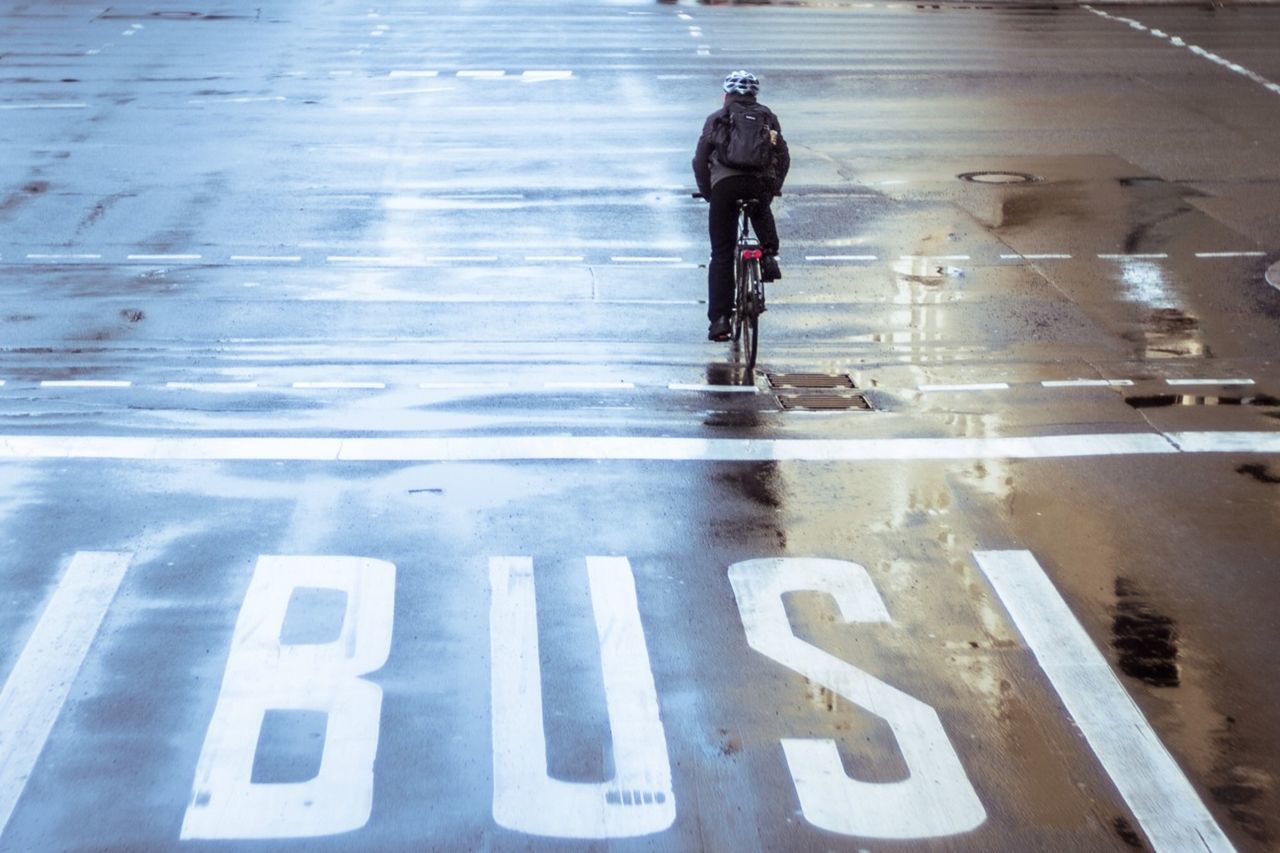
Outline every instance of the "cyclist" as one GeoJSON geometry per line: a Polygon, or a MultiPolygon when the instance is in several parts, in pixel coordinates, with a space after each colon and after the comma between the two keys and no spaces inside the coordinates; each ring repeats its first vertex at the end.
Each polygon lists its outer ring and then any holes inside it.
{"type": "Polygon", "coordinates": [[[728,73],[723,82],[724,106],[706,118],[692,164],[698,191],[710,202],[709,229],[711,257],[708,269],[708,340],[723,341],[728,339],[730,328],[729,317],[733,296],[733,254],[736,246],[737,199],[754,199],[759,202],[751,216],[751,223],[764,254],[761,265],[763,281],[773,281],[781,276],[776,258],[779,242],[770,204],[773,197],[780,194],[790,163],[789,152],[776,115],[756,99],[760,86],[759,79],[750,72],[741,70],[728,73]],[[763,115],[771,131],[772,157],[766,167],[750,170],[730,167],[723,162],[718,149],[725,141],[725,124],[731,115],[748,109],[756,115],[763,115]]]}

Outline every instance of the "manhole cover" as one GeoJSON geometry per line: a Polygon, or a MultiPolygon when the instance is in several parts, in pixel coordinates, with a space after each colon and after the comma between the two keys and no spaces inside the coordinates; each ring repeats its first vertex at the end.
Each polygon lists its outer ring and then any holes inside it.
{"type": "Polygon", "coordinates": [[[856,387],[850,376],[846,374],[793,373],[767,374],[770,386],[774,388],[815,388],[819,389],[838,388],[852,388],[856,387]]]}
{"type": "Polygon", "coordinates": [[[842,395],[806,394],[804,395],[777,395],[778,400],[784,410],[793,410],[797,409],[810,410],[855,410],[868,411],[872,410],[870,403],[861,395],[842,395]]]}
{"type": "Polygon", "coordinates": [[[1042,178],[1028,173],[1018,172],[994,171],[976,171],[958,174],[959,179],[970,182],[989,184],[1022,184],[1039,182],[1042,178]]]}

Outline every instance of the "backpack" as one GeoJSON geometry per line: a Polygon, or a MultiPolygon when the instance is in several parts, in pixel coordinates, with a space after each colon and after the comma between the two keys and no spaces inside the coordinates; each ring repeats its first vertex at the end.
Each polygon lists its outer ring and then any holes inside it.
{"type": "Polygon", "coordinates": [[[772,164],[774,153],[774,143],[769,119],[771,115],[767,108],[756,104],[731,104],[725,107],[723,115],[718,119],[714,140],[720,162],[729,168],[754,173],[764,173],[772,164]]]}

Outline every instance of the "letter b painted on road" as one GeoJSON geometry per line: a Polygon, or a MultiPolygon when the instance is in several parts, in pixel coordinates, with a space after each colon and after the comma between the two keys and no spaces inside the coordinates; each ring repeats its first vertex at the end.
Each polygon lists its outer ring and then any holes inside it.
{"type": "Polygon", "coordinates": [[[383,667],[390,653],[394,603],[395,565],[366,557],[318,556],[260,556],[237,621],[222,685],[197,766],[192,797],[181,830],[182,839],[226,839],[311,837],[351,831],[366,825],[372,809],[373,767],[378,745],[382,688],[360,677],[383,667]],[[304,782],[264,783],[251,780],[265,714],[272,710],[320,712],[326,717],[324,743],[317,774],[304,782]],[[294,590],[315,588],[343,592],[347,600],[337,638],[330,642],[285,644],[280,638],[294,590]]]}

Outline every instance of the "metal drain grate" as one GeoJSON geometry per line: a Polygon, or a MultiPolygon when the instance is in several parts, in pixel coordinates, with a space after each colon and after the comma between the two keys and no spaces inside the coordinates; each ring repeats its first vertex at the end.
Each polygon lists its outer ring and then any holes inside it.
{"type": "Polygon", "coordinates": [[[793,373],[784,373],[780,374],[766,374],[771,388],[828,389],[851,389],[856,387],[850,376],[845,374],[793,373]]]}
{"type": "Polygon", "coordinates": [[[861,395],[808,394],[800,395],[788,395],[778,394],[777,399],[784,410],[849,410],[872,411],[872,407],[867,399],[861,395]]]}

